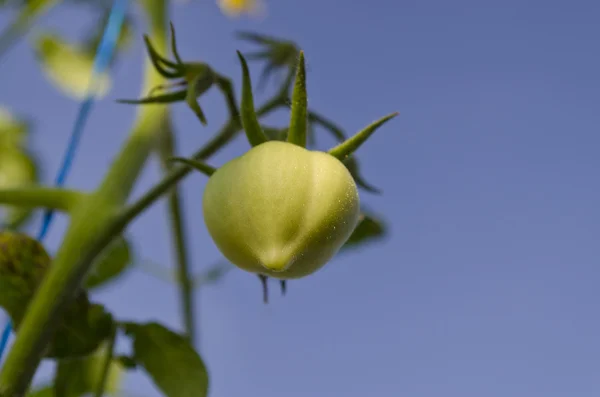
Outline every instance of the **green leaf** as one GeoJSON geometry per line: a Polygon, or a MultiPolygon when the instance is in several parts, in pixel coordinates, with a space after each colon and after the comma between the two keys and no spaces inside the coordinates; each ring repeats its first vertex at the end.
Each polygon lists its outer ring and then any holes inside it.
{"type": "Polygon", "coordinates": [[[142,366],[160,390],[168,397],[206,397],[208,392],[208,376],[206,368],[201,358],[185,337],[172,331],[157,323],[136,324],[130,323],[125,326],[126,333],[132,337],[135,360],[142,366]]]}
{"type": "MultiPolygon", "coordinates": [[[[57,367],[54,387],[55,395],[63,397],[79,397],[89,393],[95,393],[99,388],[103,373],[104,366],[106,362],[107,348],[106,343],[93,354],[85,357],[59,361],[57,367]]],[[[118,391],[125,369],[119,360],[113,359],[110,364],[108,376],[104,388],[105,395],[115,395],[118,391]]]]}
{"type": "MultiPolygon", "coordinates": [[[[0,150],[0,189],[24,187],[36,183],[38,178],[38,168],[33,158],[24,151],[15,149],[9,149],[5,148],[0,150]]],[[[0,206],[0,218],[2,223],[7,227],[12,229],[16,228],[29,218],[31,212],[30,208],[11,206],[0,206]]]]}
{"type": "Polygon", "coordinates": [[[92,303],[88,300],[87,293],[82,290],[77,297],[75,301],[68,309],[63,319],[47,352],[46,357],[61,359],[86,356],[94,352],[103,343],[109,339],[114,323],[111,315],[105,309],[102,305],[92,303]]]}
{"type": "MultiPolygon", "coordinates": [[[[45,33],[40,35],[35,39],[34,47],[43,72],[52,84],[64,94],[72,98],[80,100],[86,96],[92,72],[94,60],[94,53],[85,50],[85,48],[68,43],[59,36],[52,33],[45,33]]],[[[105,72],[97,78],[96,93],[97,97],[103,97],[109,91],[111,84],[109,73],[105,72]]]]}
{"type": "Polygon", "coordinates": [[[387,227],[383,220],[378,218],[372,214],[368,214],[363,211],[360,221],[350,237],[342,248],[343,251],[354,248],[362,247],[367,244],[381,240],[387,236],[388,232],[387,227]]]}
{"type": "Polygon", "coordinates": [[[4,231],[0,233],[0,306],[6,310],[15,325],[19,325],[29,302],[51,262],[51,258],[47,253],[43,245],[34,239],[23,233],[4,231]]]}
{"type": "Polygon", "coordinates": [[[120,276],[132,262],[130,246],[126,239],[122,237],[118,237],[108,246],[104,250],[99,256],[90,273],[86,281],[85,285],[87,289],[97,288],[107,283],[120,276]]]}
{"type": "MultiPolygon", "coordinates": [[[[47,270],[51,264],[51,258],[39,242],[23,233],[9,232],[0,232],[0,306],[4,308],[10,316],[17,332],[28,306],[47,270]]],[[[104,310],[103,306],[91,303],[85,290],[80,290],[74,301],[67,309],[54,337],[45,353],[45,357],[54,358],[78,357],[90,354],[109,338],[113,325],[112,315],[104,310]]]]}

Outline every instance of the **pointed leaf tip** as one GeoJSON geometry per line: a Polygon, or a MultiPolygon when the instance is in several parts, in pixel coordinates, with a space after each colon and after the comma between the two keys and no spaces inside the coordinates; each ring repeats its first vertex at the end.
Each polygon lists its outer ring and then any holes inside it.
{"type": "Polygon", "coordinates": [[[397,116],[400,112],[394,112],[374,122],[350,138],[338,145],[328,151],[328,153],[342,161],[357,150],[377,129],[388,121],[397,116]]]}
{"type": "Polygon", "coordinates": [[[300,50],[298,58],[298,64],[295,83],[292,96],[290,127],[288,138],[288,142],[295,144],[302,147],[306,147],[306,138],[308,115],[307,106],[308,108],[307,98],[305,60],[304,55],[304,51],[300,50]]]}
{"type": "Polygon", "coordinates": [[[175,29],[173,24],[174,23],[170,22],[171,40],[172,53],[178,64],[183,65],[183,62],[179,54],[179,52],[177,48],[176,39],[175,29]]]}
{"type": "Polygon", "coordinates": [[[250,75],[247,63],[240,51],[236,51],[242,67],[242,77],[243,81],[242,86],[242,98],[240,112],[243,127],[249,142],[253,147],[268,141],[268,138],[260,126],[254,107],[254,103],[252,91],[252,87],[250,75]]]}

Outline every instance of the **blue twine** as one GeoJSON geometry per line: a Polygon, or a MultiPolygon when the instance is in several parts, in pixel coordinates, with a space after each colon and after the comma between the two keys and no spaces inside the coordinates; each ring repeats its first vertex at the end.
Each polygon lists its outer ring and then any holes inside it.
{"type": "MultiPolygon", "coordinates": [[[[102,39],[96,53],[92,73],[89,84],[87,88],[87,94],[79,109],[63,161],[55,182],[55,186],[62,186],[70,169],[82,134],[88,117],[93,105],[97,88],[97,77],[102,74],[109,65],[113,53],[117,43],[119,34],[122,28],[126,13],[128,0],[115,0],[112,7],[102,39]]],[[[41,227],[37,238],[39,241],[43,240],[47,233],[50,225],[53,219],[54,211],[50,210],[45,210],[41,227]]],[[[0,340],[0,360],[6,348],[12,329],[12,325],[9,317],[0,340]]]]}

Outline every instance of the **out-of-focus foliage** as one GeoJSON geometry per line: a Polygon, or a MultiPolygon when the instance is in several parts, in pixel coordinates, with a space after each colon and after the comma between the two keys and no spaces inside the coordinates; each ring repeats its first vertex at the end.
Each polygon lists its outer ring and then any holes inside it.
{"type": "MultiPolygon", "coordinates": [[[[45,33],[39,35],[36,39],[34,45],[37,58],[44,74],[49,81],[65,95],[78,99],[83,99],[86,95],[89,84],[94,62],[94,54],[86,51],[83,47],[69,43],[58,35],[53,33],[45,33]]],[[[103,97],[108,91],[112,83],[108,73],[105,73],[98,77],[97,93],[98,97],[103,97]]]]}
{"type": "MultiPolygon", "coordinates": [[[[0,188],[13,188],[31,185],[38,182],[38,168],[37,163],[33,156],[27,148],[30,127],[27,122],[14,116],[8,109],[0,106],[0,188]]],[[[0,223],[6,228],[17,228],[28,219],[31,213],[30,209],[21,207],[7,206],[0,206],[0,223]]]]}

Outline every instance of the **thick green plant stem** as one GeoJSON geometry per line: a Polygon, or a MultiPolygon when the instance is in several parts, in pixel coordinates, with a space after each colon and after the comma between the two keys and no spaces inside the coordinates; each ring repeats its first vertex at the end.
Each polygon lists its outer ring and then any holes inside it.
{"type": "Polygon", "coordinates": [[[76,191],[58,188],[54,188],[34,186],[29,187],[13,188],[0,190],[0,204],[5,205],[13,205],[23,207],[35,208],[40,207],[68,212],[74,208],[86,195],[83,193],[76,191]]]}
{"type": "MultiPolygon", "coordinates": [[[[190,270],[186,240],[185,229],[182,213],[182,205],[181,200],[177,186],[173,186],[168,196],[168,210],[173,242],[173,246],[176,258],[182,314],[186,333],[190,343],[194,344],[196,336],[196,327],[194,289],[190,270]]],[[[174,141],[175,137],[171,125],[161,133],[161,142],[157,147],[158,152],[164,172],[168,173],[172,168],[169,158],[174,155],[174,141]]]]}
{"type": "MultiPolygon", "coordinates": [[[[117,218],[120,208],[125,204],[131,190],[155,143],[157,133],[163,126],[168,116],[167,108],[162,105],[151,105],[140,109],[136,122],[129,138],[116,158],[97,191],[73,210],[70,224],[51,267],[35,295],[23,320],[15,342],[0,373],[0,397],[20,397],[24,396],[45,350],[76,291],[86,275],[95,258],[125,225],[127,220],[117,218]]],[[[156,47],[162,52],[166,52],[166,23],[167,13],[165,0],[146,0],[141,3],[148,13],[150,32],[156,47]]],[[[146,75],[144,92],[161,83],[162,79],[148,61],[146,65],[146,75]]]]}

